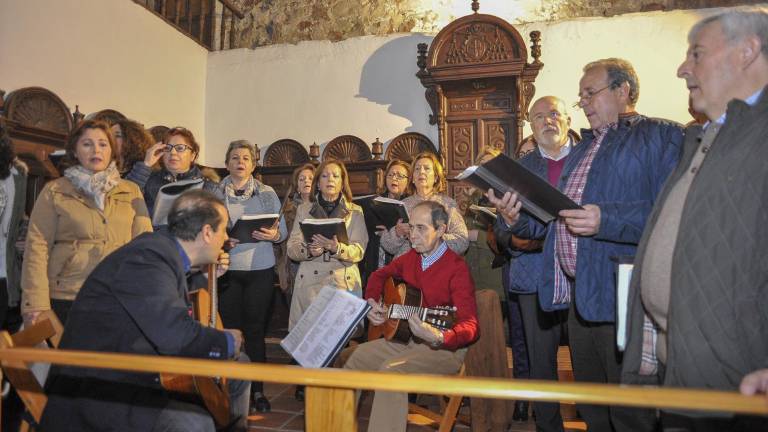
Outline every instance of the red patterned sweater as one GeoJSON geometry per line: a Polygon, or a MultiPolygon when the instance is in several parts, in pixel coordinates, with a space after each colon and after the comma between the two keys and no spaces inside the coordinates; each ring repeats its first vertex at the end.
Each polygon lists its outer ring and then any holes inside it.
{"type": "Polygon", "coordinates": [[[421,256],[413,248],[409,252],[395,259],[389,264],[370,275],[364,297],[379,301],[382,295],[384,284],[388,277],[393,277],[421,290],[423,306],[429,307],[449,305],[457,307],[454,329],[443,331],[444,341],[442,349],[454,350],[469,345],[477,338],[479,330],[475,298],[475,289],[468,267],[462,258],[449,249],[424,272],[421,267],[421,256]]]}

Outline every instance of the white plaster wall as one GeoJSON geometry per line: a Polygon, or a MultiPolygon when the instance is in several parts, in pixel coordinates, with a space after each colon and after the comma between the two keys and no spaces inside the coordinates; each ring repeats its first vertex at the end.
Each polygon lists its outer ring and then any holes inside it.
{"type": "MultiPolygon", "coordinates": [[[[416,45],[420,42],[430,42],[433,36],[411,34],[386,37],[361,37],[335,43],[311,41],[297,44],[211,53],[208,62],[206,113],[207,146],[204,156],[206,163],[221,167],[225,147],[230,140],[246,138],[258,143],[262,149],[279,138],[294,138],[308,147],[313,141],[322,145],[338,135],[353,134],[370,143],[378,136],[385,144],[400,133],[413,131],[425,134],[437,144],[437,128],[428,124],[428,110],[423,88],[416,77],[416,45]]],[[[684,123],[690,120],[687,110],[687,91],[682,80],[676,78],[676,69],[686,53],[688,29],[701,17],[717,9],[681,11],[626,15],[610,18],[582,19],[551,23],[538,23],[516,26],[526,40],[531,30],[541,30],[544,67],[536,80],[537,96],[556,95],[571,103],[575,102],[583,65],[592,60],[608,57],[623,57],[633,63],[640,78],[641,90],[638,111],[647,115],[667,118],[684,123]]],[[[586,120],[581,112],[573,110],[573,128],[587,127],[586,120]]]]}
{"type": "Polygon", "coordinates": [[[205,135],[205,85],[207,50],[179,32],[145,9],[129,0],[0,0],[0,88],[9,92],[26,86],[41,86],[53,91],[74,111],[76,103],[85,115],[105,108],[115,109],[149,126],[160,124],[186,126],[202,139],[205,135]]]}

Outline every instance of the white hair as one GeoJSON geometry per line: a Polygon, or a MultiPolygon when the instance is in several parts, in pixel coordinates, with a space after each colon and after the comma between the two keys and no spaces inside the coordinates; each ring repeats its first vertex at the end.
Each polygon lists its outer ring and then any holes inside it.
{"type": "Polygon", "coordinates": [[[761,51],[764,56],[768,57],[768,7],[753,6],[751,7],[743,7],[731,8],[723,12],[703,19],[696,23],[690,31],[688,37],[689,44],[693,42],[703,28],[708,25],[714,23],[720,23],[723,32],[728,42],[740,41],[749,36],[757,36],[761,44],[761,51]]]}

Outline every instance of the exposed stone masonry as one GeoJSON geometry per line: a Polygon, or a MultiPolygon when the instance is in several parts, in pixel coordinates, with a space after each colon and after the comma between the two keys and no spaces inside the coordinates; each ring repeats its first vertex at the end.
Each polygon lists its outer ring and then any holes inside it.
{"type": "MultiPolygon", "coordinates": [[[[395,33],[415,32],[436,33],[447,23],[459,16],[470,13],[470,0],[235,0],[247,16],[237,24],[235,46],[253,48],[270,44],[293,43],[308,40],[322,40],[339,41],[347,38],[368,35],[385,35],[395,33]]],[[[659,10],[692,9],[760,3],[756,1],[718,0],[534,0],[480,0],[480,12],[493,13],[493,7],[501,7],[502,11],[495,14],[513,23],[562,20],[580,17],[610,16],[627,13],[659,10]]]]}

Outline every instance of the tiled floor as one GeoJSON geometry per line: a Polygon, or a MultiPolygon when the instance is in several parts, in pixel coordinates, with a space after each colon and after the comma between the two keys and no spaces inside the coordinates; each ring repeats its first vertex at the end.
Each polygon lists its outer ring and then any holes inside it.
{"type": "MultiPolygon", "coordinates": [[[[276,431],[287,432],[304,430],[304,404],[296,401],[294,397],[295,387],[290,385],[265,383],[265,394],[271,402],[272,409],[270,413],[256,415],[249,417],[250,432],[263,431],[276,431]]],[[[277,295],[267,340],[267,355],[269,363],[288,363],[291,359],[279,346],[279,340],[287,334],[287,309],[284,299],[277,295]]],[[[373,397],[372,393],[364,392],[361,398],[358,416],[359,431],[365,431],[373,397]]],[[[410,416],[408,432],[434,431],[428,419],[420,416],[410,416]]],[[[511,425],[509,432],[520,432],[535,431],[535,426],[533,420],[526,422],[516,422],[511,425]]],[[[583,431],[587,429],[582,422],[568,421],[565,426],[567,431],[583,431]]],[[[433,397],[426,396],[419,399],[418,403],[428,405],[433,408],[439,402],[433,397]]],[[[469,427],[459,424],[453,430],[457,432],[470,431],[469,427]]],[[[468,414],[468,407],[462,407],[462,413],[468,414]]]]}

